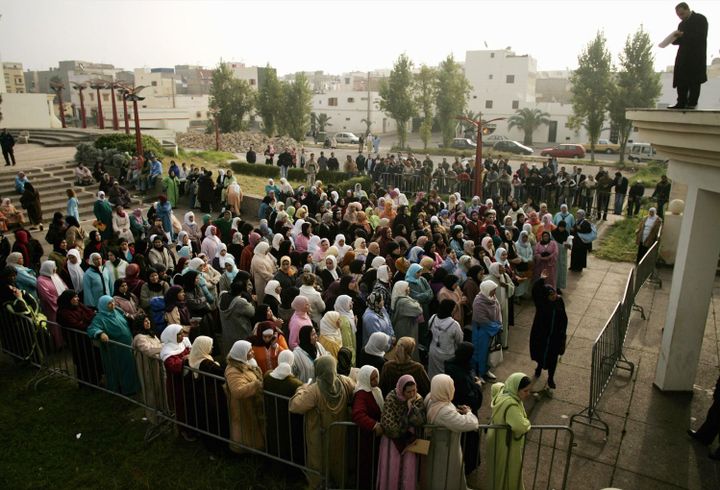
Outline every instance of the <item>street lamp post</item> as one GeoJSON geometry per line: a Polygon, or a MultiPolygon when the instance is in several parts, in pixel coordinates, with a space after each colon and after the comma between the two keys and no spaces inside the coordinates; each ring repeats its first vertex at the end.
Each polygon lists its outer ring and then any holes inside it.
{"type": "Polygon", "coordinates": [[[66,123],[65,119],[63,101],[62,96],[62,92],[64,85],[60,82],[50,82],[50,86],[56,94],[58,98],[59,106],[59,111],[62,128],[66,128],[66,123]]]}
{"type": "Polygon", "coordinates": [[[476,149],[475,163],[474,180],[474,185],[473,189],[474,195],[483,198],[483,192],[482,182],[484,171],[484,167],[482,163],[482,137],[484,129],[486,128],[488,124],[497,121],[503,120],[506,118],[497,118],[486,121],[482,119],[481,114],[479,114],[477,121],[464,116],[458,116],[455,118],[472,124],[477,128],[476,149]]]}
{"type": "Polygon", "coordinates": [[[98,111],[97,120],[97,124],[99,129],[104,129],[104,119],[102,111],[102,103],[100,90],[107,88],[106,81],[100,80],[93,83],[90,87],[96,90],[97,98],[97,113],[98,111]]]}
{"type": "Polygon", "coordinates": [[[81,124],[83,129],[87,128],[86,119],[86,115],[84,103],[84,96],[83,91],[88,87],[82,83],[76,84],[78,83],[72,85],[79,93],[80,102],[81,124]]]}

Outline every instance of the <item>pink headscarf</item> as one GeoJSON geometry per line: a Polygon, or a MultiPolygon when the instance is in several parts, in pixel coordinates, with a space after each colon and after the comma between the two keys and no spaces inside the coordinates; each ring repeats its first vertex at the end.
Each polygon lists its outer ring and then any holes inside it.
{"type": "Polygon", "coordinates": [[[412,375],[407,374],[400,377],[397,382],[395,390],[397,397],[400,401],[407,401],[403,393],[405,386],[409,383],[416,383],[412,375]]]}
{"type": "Polygon", "coordinates": [[[258,244],[261,239],[261,235],[254,231],[249,234],[249,243],[253,248],[258,244]]]}

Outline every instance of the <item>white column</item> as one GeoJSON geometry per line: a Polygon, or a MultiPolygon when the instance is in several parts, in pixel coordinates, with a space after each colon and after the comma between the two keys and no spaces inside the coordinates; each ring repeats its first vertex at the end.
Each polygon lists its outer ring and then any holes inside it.
{"type": "Polygon", "coordinates": [[[663,391],[692,391],[702,344],[720,248],[720,227],[717,223],[717,214],[720,209],[720,193],[699,189],[694,185],[689,185],[685,211],[681,228],[661,348],[656,369],[655,385],[663,391]]]}

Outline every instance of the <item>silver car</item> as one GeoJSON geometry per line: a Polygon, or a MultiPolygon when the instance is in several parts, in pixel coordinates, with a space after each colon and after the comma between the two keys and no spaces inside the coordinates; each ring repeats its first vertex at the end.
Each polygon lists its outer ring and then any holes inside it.
{"type": "Polygon", "coordinates": [[[339,132],[335,134],[334,138],[337,143],[355,144],[359,144],[359,137],[354,134],[355,133],[349,132],[339,132]]]}

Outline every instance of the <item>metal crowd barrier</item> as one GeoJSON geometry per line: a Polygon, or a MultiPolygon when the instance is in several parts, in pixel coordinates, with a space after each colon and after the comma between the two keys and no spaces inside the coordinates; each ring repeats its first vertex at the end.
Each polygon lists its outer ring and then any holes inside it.
{"type": "MultiPolygon", "coordinates": [[[[522,479],[525,489],[565,489],[574,445],[574,433],[568,426],[533,426],[529,432],[514,442],[511,427],[503,425],[479,425],[476,431],[460,433],[438,426],[427,425],[416,432],[417,438],[431,441],[429,455],[418,456],[417,471],[414,476],[419,488],[462,488],[464,479],[466,487],[493,489],[499,478],[502,483],[501,488],[517,488],[507,482],[522,479]],[[521,475],[513,474],[508,459],[503,457],[512,445],[516,447],[522,446],[521,475]],[[482,461],[505,459],[506,465],[493,467],[492,473],[482,461]],[[495,431],[494,444],[491,448],[487,437],[489,430],[495,431]]],[[[378,471],[382,448],[386,449],[393,442],[380,443],[383,439],[361,429],[352,422],[334,422],[328,428],[324,437],[326,454],[325,479],[328,489],[369,489],[384,486],[377,479],[396,477],[395,469],[383,472],[378,471]],[[346,441],[344,445],[336,445],[331,442],[339,437],[346,441]]]]}
{"type": "Polygon", "coordinates": [[[636,276],[634,297],[643,285],[647,282],[654,284],[657,289],[662,288],[662,281],[657,272],[656,266],[659,257],[660,241],[662,230],[661,229],[655,242],[648,250],[637,265],[636,268],[636,276]]]}

